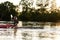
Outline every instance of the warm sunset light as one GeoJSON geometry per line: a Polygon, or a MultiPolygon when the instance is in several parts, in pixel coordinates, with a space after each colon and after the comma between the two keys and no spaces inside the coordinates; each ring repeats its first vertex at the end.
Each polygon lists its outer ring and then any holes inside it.
{"type": "Polygon", "coordinates": [[[0,3],[7,1],[11,2],[15,5],[19,5],[20,0],[0,0],[0,3]]]}
{"type": "MultiPolygon", "coordinates": [[[[13,3],[15,5],[19,5],[19,2],[22,0],[0,0],[0,3],[7,1],[9,1],[13,3]]],[[[60,5],[60,0],[56,0],[56,6],[59,7],[60,5]]],[[[32,6],[36,7],[35,6],[36,2],[35,4],[36,0],[34,0],[34,5],[32,6]]]]}
{"type": "Polygon", "coordinates": [[[60,0],[56,0],[56,6],[59,7],[60,5],[60,0]]]}

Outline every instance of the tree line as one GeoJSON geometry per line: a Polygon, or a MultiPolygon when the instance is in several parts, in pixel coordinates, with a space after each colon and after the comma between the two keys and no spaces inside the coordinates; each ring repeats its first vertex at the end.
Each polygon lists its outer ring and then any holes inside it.
{"type": "MultiPolygon", "coordinates": [[[[17,17],[19,21],[39,21],[39,22],[57,22],[57,21],[60,21],[60,10],[56,9],[52,11],[47,11],[46,8],[34,9],[34,8],[30,8],[27,4],[24,4],[24,6],[23,6],[23,11],[22,12],[19,12],[19,15],[18,15],[18,12],[15,10],[17,6],[13,5],[13,3],[7,1],[5,2],[0,4],[0,21],[11,21],[11,13],[13,16],[17,16],[17,17]]],[[[25,3],[25,2],[24,2],[25,3]]],[[[30,4],[30,3],[29,4],[30,4]]],[[[31,6],[31,5],[30,6],[31,6]]]]}
{"type": "Polygon", "coordinates": [[[51,11],[51,13],[47,12],[49,11],[43,12],[39,10],[35,10],[34,12],[30,11],[29,12],[25,12],[25,11],[20,14],[18,18],[20,19],[18,20],[25,21],[33,21],[46,22],[56,22],[60,20],[60,13],[59,12],[51,11]]]}

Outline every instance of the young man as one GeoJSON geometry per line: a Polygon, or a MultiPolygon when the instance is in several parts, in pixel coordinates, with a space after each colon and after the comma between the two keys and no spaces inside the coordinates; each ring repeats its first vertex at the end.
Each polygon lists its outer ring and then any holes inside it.
{"type": "Polygon", "coordinates": [[[16,16],[15,15],[13,19],[14,23],[14,35],[16,35],[17,29],[18,20],[16,16]]]}

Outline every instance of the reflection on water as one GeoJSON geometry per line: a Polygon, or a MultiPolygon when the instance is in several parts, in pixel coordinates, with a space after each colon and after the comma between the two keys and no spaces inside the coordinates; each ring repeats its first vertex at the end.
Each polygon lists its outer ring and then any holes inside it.
{"type": "Polygon", "coordinates": [[[56,23],[52,22],[22,22],[22,26],[25,27],[39,27],[43,29],[46,28],[55,28],[56,27],[56,23]]]}
{"type": "MultiPolygon", "coordinates": [[[[35,23],[31,24],[27,23],[31,26],[32,24],[32,28],[34,26],[35,28],[37,24],[37,28],[39,24],[39,27],[43,27],[43,29],[33,29],[29,28],[31,29],[27,28],[18,28],[15,36],[14,34],[14,30],[16,29],[10,28],[5,28],[7,29],[0,28],[0,39],[3,40],[60,40],[60,30],[59,26],[58,26],[54,23],[35,23]]],[[[23,24],[26,25],[28,24],[23,24]]],[[[25,25],[24,27],[26,27],[25,25]]]]}
{"type": "Polygon", "coordinates": [[[4,29],[5,28],[0,28],[0,36],[9,36],[13,35],[13,29],[8,28],[4,29]]]}
{"type": "MultiPolygon", "coordinates": [[[[5,30],[7,31],[0,31],[0,39],[5,40],[59,40],[60,38],[60,32],[56,30],[55,31],[53,30],[49,30],[43,29],[45,30],[41,29],[17,29],[16,37],[15,35],[14,37],[14,33],[13,29],[9,29],[9,32],[6,28],[5,30]]],[[[4,30],[3,28],[2,30],[4,30]]]]}

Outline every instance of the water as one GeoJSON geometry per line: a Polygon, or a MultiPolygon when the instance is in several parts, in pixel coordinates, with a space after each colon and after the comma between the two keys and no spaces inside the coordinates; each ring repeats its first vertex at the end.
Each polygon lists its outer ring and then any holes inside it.
{"type": "Polygon", "coordinates": [[[16,35],[14,35],[14,29],[1,29],[0,34],[0,39],[3,40],[59,40],[60,38],[60,31],[55,30],[51,30],[43,29],[45,30],[41,29],[17,29],[16,35]]]}
{"type": "MultiPolygon", "coordinates": [[[[50,22],[49,23],[44,23],[44,25],[42,25],[42,23],[40,23],[40,26],[38,22],[39,27],[44,27],[43,29],[39,29],[37,28],[37,29],[35,28],[35,29],[32,28],[32,29],[31,28],[18,28],[16,33],[14,33],[14,29],[13,28],[0,28],[0,38],[1,40],[60,40],[60,25],[57,25],[58,23],[57,24],[56,23],[54,24],[54,23],[51,24],[50,22]],[[15,35],[14,35],[15,34],[15,35]]],[[[35,23],[32,25],[32,27],[36,27],[35,23]],[[34,25],[35,25],[35,26],[34,25]]],[[[23,26],[26,27],[26,26],[23,26]]],[[[31,26],[31,25],[30,25],[31,26]]]]}

